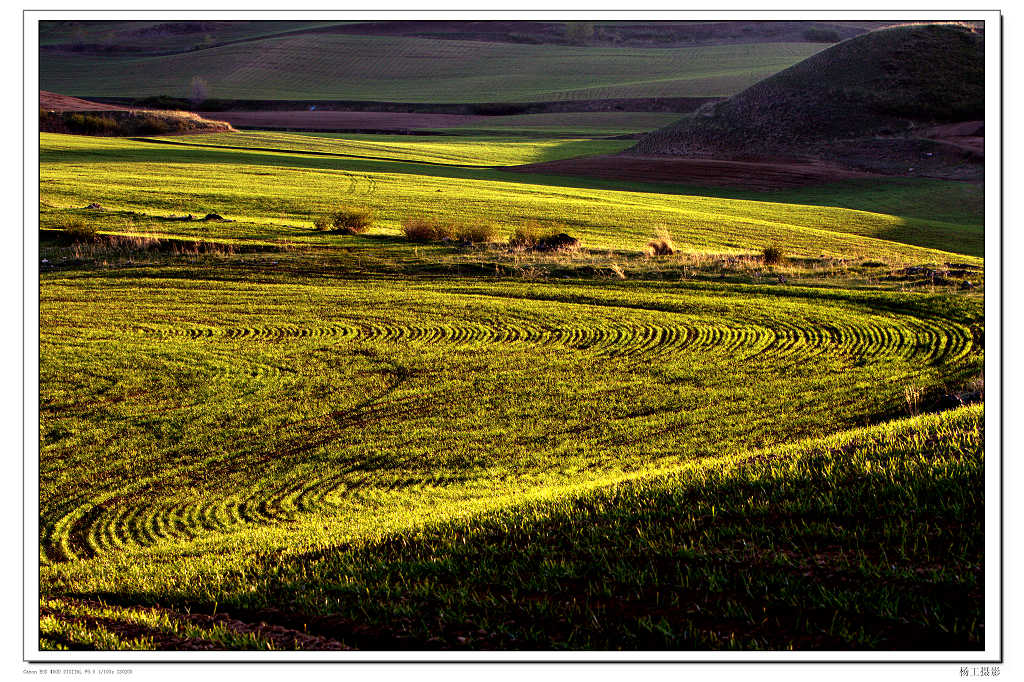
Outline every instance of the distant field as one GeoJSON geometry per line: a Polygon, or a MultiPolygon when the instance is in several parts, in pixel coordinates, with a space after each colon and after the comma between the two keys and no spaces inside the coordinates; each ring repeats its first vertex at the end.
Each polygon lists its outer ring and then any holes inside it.
{"type": "Polygon", "coordinates": [[[473,121],[443,129],[445,133],[452,134],[462,130],[474,134],[497,132],[542,134],[565,136],[569,135],[592,136],[631,134],[652,131],[679,120],[680,114],[673,113],[637,112],[573,112],[569,113],[553,113],[479,117],[473,121]]]}
{"type": "Polygon", "coordinates": [[[206,48],[215,43],[254,39],[292,31],[343,24],[347,22],[327,21],[163,21],[43,21],[40,25],[40,46],[53,46],[78,47],[93,51],[105,49],[118,48],[148,52],[172,52],[206,48]]]}
{"type": "Polygon", "coordinates": [[[414,102],[518,102],[619,98],[728,96],[819,51],[824,45],[812,43],[777,43],[666,49],[573,47],[331,34],[307,34],[248,42],[166,56],[142,57],[127,55],[51,54],[41,61],[41,88],[74,96],[189,96],[191,78],[199,76],[209,84],[209,97],[248,99],[324,99],[414,102]]]}
{"type": "Polygon", "coordinates": [[[386,130],[401,131],[420,129],[445,129],[471,122],[481,117],[468,115],[395,112],[366,112],[311,110],[285,111],[223,111],[204,113],[206,117],[230,122],[233,126],[258,129],[321,130],[360,130],[378,132],[386,130]]]}
{"type": "Polygon", "coordinates": [[[320,131],[367,131],[377,133],[387,131],[415,131],[438,132],[448,135],[523,135],[535,137],[590,137],[617,136],[652,131],[680,119],[680,113],[666,113],[618,111],[610,112],[577,112],[492,116],[420,113],[310,110],[293,111],[230,111],[202,113],[208,118],[226,121],[237,127],[274,130],[278,129],[320,131]]]}

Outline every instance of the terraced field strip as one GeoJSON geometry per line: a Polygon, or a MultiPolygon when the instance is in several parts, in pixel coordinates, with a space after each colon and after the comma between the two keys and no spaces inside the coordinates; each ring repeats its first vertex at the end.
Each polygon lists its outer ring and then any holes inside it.
{"type": "Polygon", "coordinates": [[[787,412],[795,433],[812,434],[855,423],[865,411],[899,409],[906,385],[927,385],[976,372],[979,361],[968,325],[936,315],[913,315],[888,302],[822,301],[817,292],[793,290],[790,300],[730,291],[631,292],[577,287],[482,285],[474,291],[446,285],[386,286],[385,282],[291,285],[54,277],[43,290],[41,412],[52,427],[43,437],[42,550],[50,561],[65,562],[252,526],[265,527],[311,519],[318,530],[344,523],[345,510],[378,499],[410,500],[438,488],[452,495],[476,496],[508,467],[516,468],[519,486],[549,485],[619,475],[646,461],[700,457],[738,444],[777,438],[779,411],[787,412]],[[69,400],[90,377],[105,377],[93,401],[69,400]],[[789,406],[765,412],[768,395],[790,394],[789,406]],[[61,485],[71,477],[79,480],[72,495],[61,485]]]}
{"type": "Polygon", "coordinates": [[[261,131],[243,131],[225,135],[215,133],[186,139],[179,136],[156,138],[143,138],[139,140],[185,147],[256,151],[283,154],[305,154],[335,156],[355,159],[393,161],[486,168],[517,165],[534,161],[613,153],[627,148],[630,141],[577,139],[526,140],[504,137],[444,138],[418,138],[406,135],[327,133],[284,133],[261,131]]]}
{"type": "Polygon", "coordinates": [[[824,45],[808,43],[775,43],[666,49],[572,47],[390,37],[321,34],[280,37],[164,56],[146,57],[120,55],[50,54],[41,62],[40,84],[43,89],[78,96],[189,96],[190,79],[198,73],[208,82],[212,96],[229,99],[309,100],[314,99],[408,102],[525,102],[615,98],[728,96],[819,51],[824,45]]]}

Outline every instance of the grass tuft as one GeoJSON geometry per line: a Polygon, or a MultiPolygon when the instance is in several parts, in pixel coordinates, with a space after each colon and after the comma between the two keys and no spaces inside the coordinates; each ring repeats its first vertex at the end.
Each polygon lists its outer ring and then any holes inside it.
{"type": "Polygon", "coordinates": [[[321,231],[326,231],[352,235],[365,233],[372,225],[374,216],[373,210],[366,208],[345,206],[326,215],[314,219],[314,229],[321,231]]]}
{"type": "Polygon", "coordinates": [[[669,233],[664,230],[659,230],[655,238],[648,242],[648,254],[656,256],[672,255],[676,253],[676,248],[669,233]]]}
{"type": "Polygon", "coordinates": [[[63,216],[57,220],[57,224],[62,233],[74,242],[91,242],[97,240],[98,229],[96,225],[88,222],[78,216],[63,216]]]}
{"type": "Polygon", "coordinates": [[[426,242],[450,240],[455,238],[456,228],[451,222],[433,217],[413,216],[402,220],[402,231],[408,240],[416,242],[426,242]]]}
{"type": "Polygon", "coordinates": [[[781,247],[774,245],[765,247],[762,251],[762,259],[765,265],[777,265],[783,263],[785,260],[785,254],[781,247]]]}
{"type": "Polygon", "coordinates": [[[485,221],[476,221],[459,225],[455,230],[457,239],[462,242],[470,244],[483,244],[495,241],[497,237],[497,227],[493,222],[485,221]]]}
{"type": "Polygon", "coordinates": [[[509,246],[515,249],[529,250],[535,248],[537,244],[544,234],[539,223],[531,220],[516,228],[509,239],[509,246]]]}
{"type": "Polygon", "coordinates": [[[509,240],[509,246],[516,251],[526,251],[531,250],[573,252],[580,250],[580,241],[567,234],[563,225],[556,224],[543,227],[537,222],[531,220],[516,228],[509,240]]]}

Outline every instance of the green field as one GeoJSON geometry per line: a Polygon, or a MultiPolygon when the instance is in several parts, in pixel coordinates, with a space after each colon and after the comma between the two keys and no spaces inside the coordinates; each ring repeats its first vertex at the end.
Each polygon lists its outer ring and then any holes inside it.
{"type": "MultiPolygon", "coordinates": [[[[43,207],[70,208],[97,202],[111,208],[163,214],[212,211],[242,222],[224,235],[236,238],[281,238],[309,241],[312,218],[339,204],[353,203],[377,209],[380,234],[396,234],[403,217],[423,214],[492,219],[509,231],[526,219],[564,223],[594,248],[642,251],[657,228],[664,228],[691,251],[747,253],[777,242],[800,255],[843,257],[874,254],[891,259],[937,261],[954,257],[937,250],[977,257],[984,253],[983,224],[975,211],[981,200],[977,186],[938,182],[895,183],[895,190],[882,183],[854,183],[834,188],[835,203],[859,210],[801,203],[801,191],[815,204],[826,202],[820,188],[780,193],[785,202],[772,201],[771,193],[740,193],[744,199],[686,194],[669,186],[512,174],[479,165],[498,166],[614,151],[630,143],[613,140],[502,140],[456,137],[446,140],[405,136],[318,136],[257,132],[145,141],[44,134],[41,139],[41,179],[43,207]],[[879,212],[903,201],[914,208],[912,216],[879,212]]],[[[204,236],[206,227],[187,226],[190,236],[204,236]]]]}
{"type": "Polygon", "coordinates": [[[201,76],[209,85],[209,97],[224,99],[317,99],[462,103],[485,102],[521,102],[662,97],[714,97],[731,95],[821,50],[825,45],[810,43],[775,43],[664,49],[548,46],[431,39],[331,34],[301,34],[161,56],[52,54],[40,64],[40,88],[73,96],[189,96],[192,77],[201,76]]]}
{"type": "Polygon", "coordinates": [[[937,181],[875,180],[763,193],[510,173],[501,167],[620,150],[631,141],[561,138],[367,136],[246,132],[157,140],[41,135],[40,422],[40,643],[43,648],[391,649],[670,649],[983,649],[983,403],[939,412],[943,395],[984,391],[982,188],[937,181]],[[482,245],[409,242],[400,225],[413,215],[494,223],[500,241],[482,245]],[[580,251],[547,254],[512,250],[503,240],[531,219],[582,239],[580,251]],[[357,237],[314,231],[312,219],[342,205],[371,208],[375,226],[357,237]],[[657,231],[669,232],[680,253],[654,258],[644,251],[657,231]],[[97,239],[76,244],[59,229],[77,219],[100,230],[97,239]],[[234,222],[171,219],[210,211],[234,222]],[[769,265],[761,253],[773,245],[784,261],[769,265]]]}
{"type": "Polygon", "coordinates": [[[501,136],[445,137],[421,137],[406,135],[323,133],[284,133],[257,131],[222,134],[211,134],[191,139],[172,136],[155,139],[163,142],[195,148],[216,148],[228,150],[253,150],[268,151],[294,158],[299,155],[310,154],[376,161],[395,161],[422,164],[473,167],[509,166],[620,152],[630,146],[630,140],[614,140],[574,139],[562,137],[524,140],[518,137],[501,136]]]}

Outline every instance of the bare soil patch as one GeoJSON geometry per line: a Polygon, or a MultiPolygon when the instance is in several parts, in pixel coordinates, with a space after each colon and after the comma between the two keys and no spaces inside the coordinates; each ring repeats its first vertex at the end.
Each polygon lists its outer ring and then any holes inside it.
{"type": "Polygon", "coordinates": [[[486,116],[449,114],[360,111],[339,111],[301,110],[297,111],[245,111],[199,112],[204,118],[225,121],[236,127],[320,131],[389,131],[402,132],[425,128],[445,128],[463,125],[486,119],[486,116]]]}
{"type": "Polygon", "coordinates": [[[508,167],[501,170],[514,172],[585,176],[630,181],[687,184],[748,189],[764,191],[818,184],[847,179],[875,177],[869,173],[845,169],[827,162],[815,160],[802,161],[784,160],[739,161],[710,159],[686,159],[677,157],[606,155],[508,167]]]}

